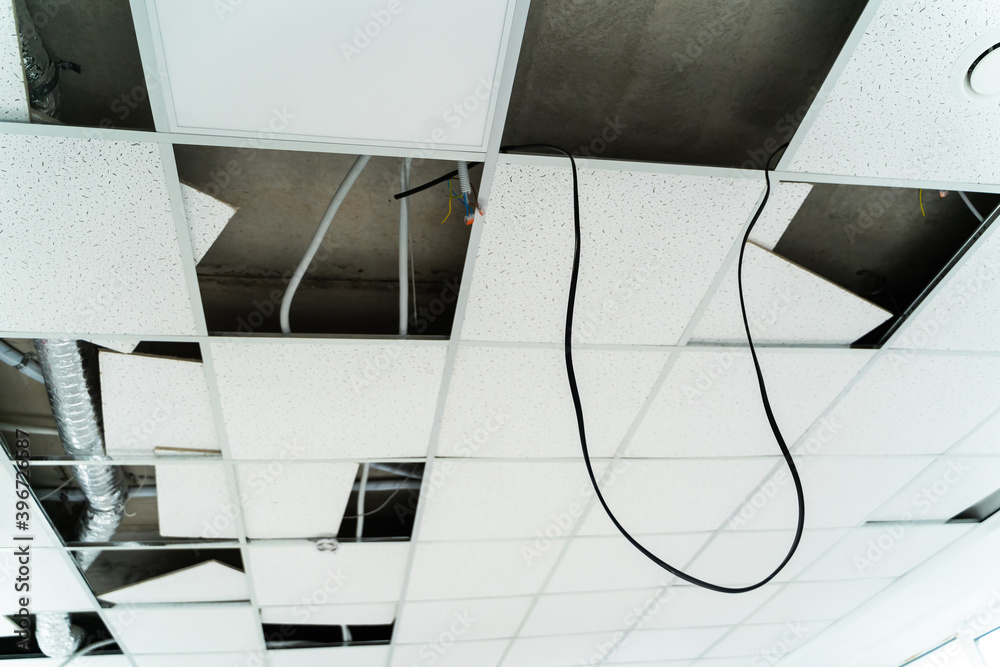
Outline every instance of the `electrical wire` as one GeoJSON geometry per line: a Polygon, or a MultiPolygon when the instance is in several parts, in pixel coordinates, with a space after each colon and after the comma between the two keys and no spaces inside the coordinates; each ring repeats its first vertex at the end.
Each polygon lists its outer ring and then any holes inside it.
{"type": "MultiPolygon", "coordinates": [[[[455,177],[459,174],[457,169],[422,185],[394,195],[394,199],[398,200],[404,198],[409,197],[455,177]]],[[[470,169],[481,164],[476,162],[470,162],[467,167],[470,169]]]]}
{"type": "Polygon", "coordinates": [[[923,217],[927,217],[926,216],[924,208],[922,195],[923,189],[919,189],[918,192],[918,197],[920,205],[920,209],[923,217]]]}
{"type": "Polygon", "coordinates": [[[66,667],[78,658],[87,655],[96,650],[117,643],[115,639],[109,639],[96,642],[88,646],[68,657],[59,667],[66,667]]]}
{"type": "Polygon", "coordinates": [[[380,506],[373,510],[367,511],[361,514],[343,517],[343,519],[348,520],[348,519],[353,520],[364,517],[370,516],[379,512],[387,507],[392,500],[401,490],[397,488],[390,495],[380,506]]]}
{"type": "Polygon", "coordinates": [[[969,209],[981,224],[985,222],[985,218],[972,203],[965,192],[959,190],[959,195],[969,209]]]}
{"type": "Polygon", "coordinates": [[[804,528],[805,504],[801,480],[791,454],[781,434],[770,405],[764,380],[750,330],[743,293],[742,270],[744,253],[750,234],[766,206],[771,190],[769,174],[774,157],[788,146],[787,142],[771,154],[765,166],[764,174],[766,185],[764,196],[746,229],[740,248],[737,273],[741,312],[765,413],[773,434],[793,479],[798,502],[798,516],[794,539],[785,557],[773,572],[757,583],[742,587],[721,586],[702,580],[684,572],[662,560],[637,541],[617,519],[603,496],[593,468],[586,438],[584,413],[575,374],[572,355],[572,333],[581,254],[581,234],[579,188],[576,162],[571,154],[557,147],[543,144],[502,147],[501,152],[545,150],[562,154],[569,159],[572,169],[574,230],[574,250],[564,335],[564,348],[567,377],[575,409],[581,447],[588,474],[597,497],[604,510],[621,534],[639,551],[657,565],[686,582],[717,592],[735,594],[748,592],[761,587],[773,579],[789,562],[798,548],[804,528]]]}

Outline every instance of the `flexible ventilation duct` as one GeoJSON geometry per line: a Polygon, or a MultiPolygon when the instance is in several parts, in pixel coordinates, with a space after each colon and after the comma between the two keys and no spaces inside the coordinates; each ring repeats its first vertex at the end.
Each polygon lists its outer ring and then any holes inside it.
{"type": "Polygon", "coordinates": [[[31,108],[54,118],[58,118],[59,112],[59,65],[50,58],[36,29],[31,16],[23,0],[14,0],[14,5],[25,76],[31,108]]]}
{"type": "Polygon", "coordinates": [[[72,626],[68,613],[54,612],[36,613],[35,639],[41,651],[47,656],[57,658],[71,656],[81,644],[82,632],[72,626]]]}
{"type": "MultiPolygon", "coordinates": [[[[104,442],[84,353],[91,348],[90,344],[72,340],[36,340],[35,344],[57,428],[66,453],[75,460],[110,461],[105,452],[104,442]]],[[[81,519],[77,538],[79,542],[108,542],[122,521],[127,493],[125,480],[120,468],[110,465],[72,465],[77,482],[87,501],[87,508],[81,519]]],[[[71,654],[79,645],[80,639],[71,629],[68,614],[39,614],[37,618],[39,645],[48,656],[61,657],[71,654]],[[48,643],[44,647],[41,639],[43,629],[48,643]]],[[[77,562],[84,571],[94,562],[100,552],[76,552],[77,562]]]]}

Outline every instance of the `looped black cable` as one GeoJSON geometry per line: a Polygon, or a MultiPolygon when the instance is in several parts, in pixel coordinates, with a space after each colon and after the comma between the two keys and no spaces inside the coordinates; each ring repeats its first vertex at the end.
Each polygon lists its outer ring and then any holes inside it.
{"type": "Polygon", "coordinates": [[[738,262],[738,283],[741,311],[765,412],[772,431],[793,479],[798,503],[798,518],[794,540],[785,557],[773,572],[757,583],[743,587],[729,587],[713,584],[690,575],[668,564],[639,543],[621,524],[611,510],[600,489],[591,460],[585,434],[585,421],[572,358],[572,331],[580,261],[581,231],[577,166],[573,155],[557,147],[543,144],[502,147],[501,152],[543,150],[557,152],[569,158],[572,168],[574,220],[574,254],[567,309],[564,345],[567,376],[574,404],[583,455],[591,482],[597,496],[607,515],[625,538],[639,551],[657,565],[686,582],[717,592],[733,594],[748,592],[761,587],[773,579],[789,562],[798,548],[804,528],[805,504],[801,480],[791,454],[781,434],[770,405],[763,376],[752,339],[743,294],[742,267],[745,248],[752,230],[760,217],[769,198],[771,189],[769,174],[773,158],[787,147],[787,142],[772,153],[765,166],[766,189],[763,199],[746,229],[741,245],[738,262]]]}

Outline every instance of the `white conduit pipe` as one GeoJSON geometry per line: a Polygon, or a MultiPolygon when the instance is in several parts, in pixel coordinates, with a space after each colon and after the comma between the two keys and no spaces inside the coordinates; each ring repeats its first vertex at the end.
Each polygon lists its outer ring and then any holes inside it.
{"type": "Polygon", "coordinates": [[[37,362],[33,360],[27,355],[22,353],[5,342],[0,340],[0,361],[14,368],[29,377],[39,382],[44,382],[40,366],[37,362]]]}
{"type": "Polygon", "coordinates": [[[469,177],[468,166],[467,162],[459,161],[458,163],[458,176],[460,184],[460,191],[464,194],[472,194],[471,182],[469,177]]]}
{"type": "MultiPolygon", "coordinates": [[[[399,300],[399,336],[406,336],[408,332],[409,316],[408,312],[409,284],[408,258],[409,238],[408,198],[404,197],[400,201],[399,228],[399,250],[398,254],[400,295],[399,300]]],[[[409,188],[409,180],[411,164],[411,158],[406,158],[402,161],[400,173],[401,187],[400,192],[406,192],[409,188]]]]}
{"type": "Polygon", "coordinates": [[[981,223],[985,222],[984,216],[977,210],[970,200],[965,192],[959,191],[960,196],[966,205],[973,214],[978,220],[981,223]]]}
{"type": "Polygon", "coordinates": [[[358,516],[356,526],[356,539],[361,542],[363,532],[365,511],[365,505],[366,487],[368,482],[369,468],[369,463],[363,463],[362,472],[357,500],[357,512],[358,516]]]}
{"type": "Polygon", "coordinates": [[[305,254],[296,269],[291,279],[283,297],[280,310],[280,323],[282,332],[285,336],[290,334],[289,313],[292,300],[297,289],[308,268],[319,249],[337,211],[350,190],[369,161],[371,156],[363,155],[358,157],[339,187],[327,208],[305,254]]]}

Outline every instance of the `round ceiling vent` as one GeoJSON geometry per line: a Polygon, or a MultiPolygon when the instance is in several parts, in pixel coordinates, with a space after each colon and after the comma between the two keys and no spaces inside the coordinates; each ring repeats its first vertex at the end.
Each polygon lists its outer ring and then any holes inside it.
{"type": "Polygon", "coordinates": [[[969,100],[1000,102],[1000,30],[993,30],[979,38],[965,50],[953,67],[951,79],[953,91],[961,98],[969,100]]]}
{"type": "Polygon", "coordinates": [[[972,91],[980,95],[988,97],[1000,96],[1000,43],[985,53],[969,68],[969,84],[972,91]]]}

